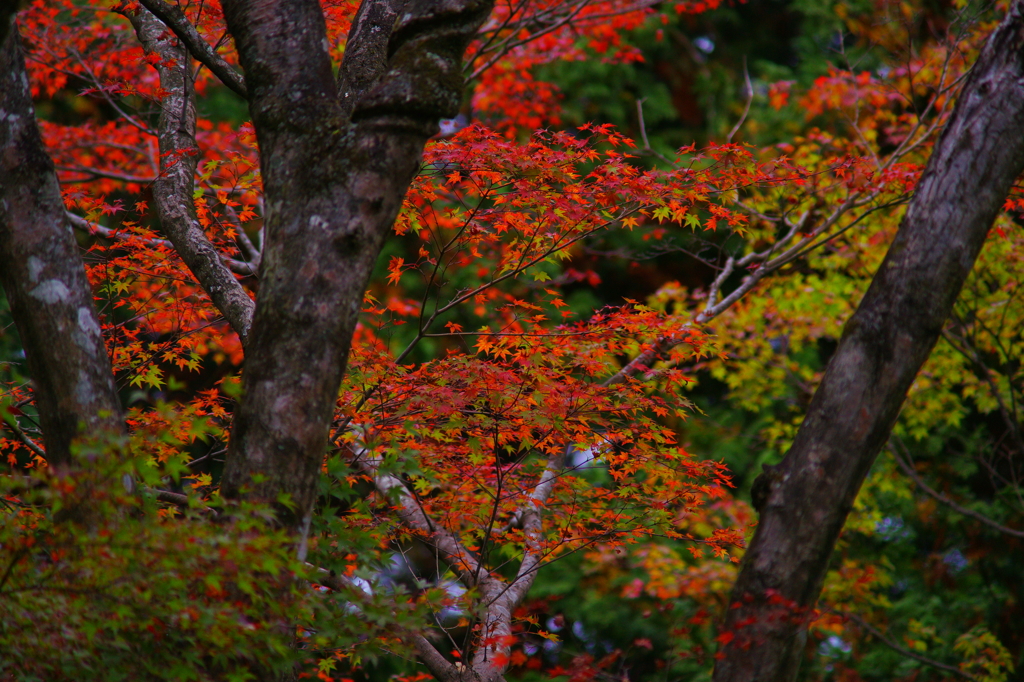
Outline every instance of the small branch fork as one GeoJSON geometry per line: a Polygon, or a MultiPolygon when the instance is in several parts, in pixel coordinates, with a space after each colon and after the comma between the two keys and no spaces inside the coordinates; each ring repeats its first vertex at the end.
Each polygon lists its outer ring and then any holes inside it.
{"type": "Polygon", "coordinates": [[[248,94],[243,77],[229,64],[201,37],[196,29],[179,8],[162,0],[139,0],[141,4],[175,33],[192,55],[222,81],[230,89],[244,99],[248,99],[248,94]]]}
{"type": "Polygon", "coordinates": [[[467,588],[478,588],[485,608],[484,621],[480,637],[482,643],[474,654],[469,668],[449,663],[425,638],[417,637],[414,643],[421,658],[432,672],[445,680],[458,680],[469,674],[480,680],[500,680],[503,668],[494,663],[497,656],[509,656],[513,612],[521,604],[533,582],[544,555],[541,509],[550,497],[556,479],[563,469],[567,450],[551,458],[538,483],[517,515],[521,520],[525,538],[525,551],[516,576],[508,581],[489,572],[477,557],[465,547],[455,534],[430,518],[417,499],[399,478],[380,471],[382,460],[360,444],[352,445],[353,461],[362,472],[372,479],[378,492],[385,497],[396,500],[399,518],[410,528],[421,532],[467,588]]]}
{"type": "MultiPolygon", "coordinates": [[[[730,255],[709,288],[704,309],[680,328],[681,332],[693,325],[704,325],[719,316],[753,289],[763,279],[789,263],[836,238],[876,211],[906,203],[909,197],[904,196],[881,204],[876,204],[882,193],[881,189],[870,192],[855,189],[823,220],[810,229],[813,210],[807,209],[794,222],[785,216],[775,217],[767,215],[737,199],[736,205],[753,217],[767,222],[785,224],[786,234],[763,251],[753,251],[739,258],[730,255]],[[736,289],[720,299],[723,287],[737,267],[751,269],[736,289]],[[833,232],[831,231],[851,210],[866,209],[848,224],[833,232]]],[[[882,173],[936,134],[946,119],[945,114],[952,100],[951,93],[963,83],[966,74],[947,83],[949,60],[953,58],[950,54],[943,65],[940,86],[904,140],[885,162],[877,162],[878,173],[882,173]],[[941,106],[935,107],[940,98],[945,98],[941,106]]],[[[643,372],[649,378],[651,367],[671,349],[684,341],[685,334],[662,336],[604,382],[605,387],[618,384],[643,372]]],[[[749,75],[744,65],[745,89],[748,98],[744,113],[728,136],[730,141],[745,120],[751,104],[753,91],[749,75]]],[[[637,100],[637,111],[644,149],[653,153],[647,138],[642,105],[643,100],[637,100]]]]}

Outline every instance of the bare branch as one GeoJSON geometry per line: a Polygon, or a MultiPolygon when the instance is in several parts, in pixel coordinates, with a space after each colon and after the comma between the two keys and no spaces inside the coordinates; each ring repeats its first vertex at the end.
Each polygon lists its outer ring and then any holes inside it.
{"type": "Polygon", "coordinates": [[[434,676],[438,678],[443,682],[457,682],[463,679],[463,671],[454,664],[445,659],[429,641],[421,635],[414,635],[413,641],[418,657],[434,676]]]}
{"type": "Polygon", "coordinates": [[[22,430],[16,419],[12,419],[4,423],[18,438],[18,439],[36,455],[45,459],[46,454],[45,450],[22,430]]]}
{"type": "MultiPolygon", "coordinates": [[[[962,515],[975,519],[988,526],[1002,533],[1015,537],[1024,538],[1024,531],[1011,528],[1002,525],[988,517],[980,513],[967,508],[957,503],[947,496],[931,488],[916,471],[911,462],[903,458],[894,446],[890,445],[889,450],[902,471],[920,488],[928,495],[962,515]]],[[[894,441],[899,442],[898,437],[894,441]]],[[[907,452],[904,445],[903,450],[907,452]]]]}
{"type": "MultiPolygon", "coordinates": [[[[164,93],[161,104],[158,132],[161,162],[161,171],[153,186],[154,203],[161,226],[176,250],[215,305],[245,344],[252,321],[255,304],[226,265],[199,223],[193,198],[199,151],[196,141],[196,119],[195,96],[189,66],[188,52],[166,33],[166,26],[146,9],[129,18],[144,48],[159,55],[163,59],[155,65],[164,93]]],[[[247,267],[245,274],[252,274],[247,267]]]]}
{"type": "Polygon", "coordinates": [[[557,479],[562,475],[571,447],[567,445],[550,458],[538,483],[517,515],[524,533],[524,554],[515,579],[511,583],[508,592],[508,597],[513,609],[521,603],[533,582],[543,557],[543,524],[542,509],[547,504],[557,479]]]}
{"type": "Polygon", "coordinates": [[[978,678],[955,667],[934,660],[912,651],[898,644],[858,615],[833,608],[828,609],[841,616],[852,620],[884,644],[900,654],[934,668],[948,672],[969,680],[977,680],[978,678]]]}
{"type": "Polygon", "coordinates": [[[248,94],[243,77],[214,50],[201,36],[179,8],[162,0],[139,0],[141,4],[173,31],[196,59],[204,65],[228,87],[243,98],[248,99],[248,94]]]}
{"type": "Polygon", "coordinates": [[[386,71],[388,60],[388,46],[398,14],[405,5],[405,0],[363,0],[353,20],[346,44],[346,50],[338,75],[338,94],[344,116],[350,116],[359,98],[378,83],[386,71]]]}
{"type": "Polygon", "coordinates": [[[463,546],[454,533],[446,530],[428,516],[416,498],[399,478],[380,472],[381,458],[374,455],[368,450],[360,446],[353,446],[355,464],[367,475],[371,477],[378,491],[387,498],[397,498],[399,518],[410,527],[428,534],[428,542],[438,550],[442,557],[456,572],[460,580],[468,587],[476,587],[483,579],[498,580],[490,577],[489,572],[472,553],[463,546]]]}
{"type": "Polygon", "coordinates": [[[169,491],[147,487],[142,489],[143,491],[153,495],[159,501],[169,503],[179,507],[186,508],[190,507],[189,497],[186,495],[169,491]]]}
{"type": "Polygon", "coordinates": [[[743,61],[743,70],[745,82],[746,101],[744,110],[740,118],[731,130],[726,139],[727,143],[731,143],[733,138],[742,126],[748,116],[751,106],[754,94],[747,66],[746,56],[744,54],[743,61]]]}
{"type": "Polygon", "coordinates": [[[643,111],[643,105],[644,99],[636,98],[636,104],[639,126],[641,135],[641,139],[644,145],[644,149],[650,150],[651,148],[647,135],[643,111]]]}
{"type": "MultiPolygon", "coordinates": [[[[116,240],[128,240],[134,236],[129,234],[91,222],[68,211],[67,218],[73,227],[85,232],[116,240]]],[[[218,252],[221,261],[232,271],[241,275],[254,275],[258,269],[258,261],[254,263],[233,259],[218,252]]],[[[156,238],[142,238],[141,242],[149,246],[167,248],[173,250],[174,246],[170,241],[156,238]]]]}
{"type": "Polygon", "coordinates": [[[554,479],[561,470],[564,457],[550,463],[529,502],[530,508],[523,514],[527,548],[517,576],[510,584],[491,574],[478,558],[466,549],[453,532],[446,530],[429,517],[415,497],[399,478],[380,472],[381,459],[364,448],[356,447],[355,465],[372,478],[379,492],[389,498],[397,498],[399,518],[409,527],[429,534],[425,540],[456,573],[463,585],[479,589],[484,611],[482,631],[479,636],[483,643],[474,654],[471,673],[468,669],[436,667],[442,659],[433,659],[437,649],[421,649],[422,642],[416,642],[418,651],[432,672],[457,676],[443,679],[468,679],[493,681],[501,679],[501,668],[494,665],[496,655],[507,655],[510,648],[506,638],[512,634],[512,618],[515,608],[521,603],[533,581],[540,562],[541,520],[539,508],[550,492],[554,479]]]}
{"type": "Polygon", "coordinates": [[[135,183],[145,185],[153,183],[156,179],[155,177],[141,176],[137,176],[114,171],[76,166],[63,166],[57,166],[58,170],[86,176],[83,180],[74,179],[70,182],[79,182],[97,179],[108,179],[130,183],[135,183]]]}
{"type": "Polygon", "coordinates": [[[722,286],[726,280],[733,272],[736,261],[733,256],[729,256],[724,266],[713,282],[708,291],[707,301],[705,310],[713,308],[722,286]]]}

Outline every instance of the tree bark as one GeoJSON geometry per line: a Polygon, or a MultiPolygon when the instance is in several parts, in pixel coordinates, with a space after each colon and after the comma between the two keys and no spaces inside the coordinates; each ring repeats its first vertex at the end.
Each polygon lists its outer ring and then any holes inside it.
{"type": "Polygon", "coordinates": [[[792,681],[796,676],[804,649],[808,616],[817,601],[833,547],[864,478],[889,436],[911,383],[932,349],[1012,183],[1024,169],[1024,5],[1018,0],[982,50],[930,159],[896,237],[855,314],[850,319],[788,454],[778,466],[766,469],[754,486],[761,519],[735,584],[723,631],[734,637],[723,646],[714,674],[715,682],[792,681]]]}
{"type": "Polygon", "coordinates": [[[59,471],[71,464],[71,445],[76,436],[121,432],[123,426],[111,368],[79,249],[67,220],[53,163],[45,150],[35,119],[20,40],[10,12],[3,16],[5,40],[0,44],[0,276],[26,355],[50,466],[59,471]]]}
{"type": "Polygon", "coordinates": [[[227,86],[240,96],[247,99],[248,95],[243,78],[228,64],[215,51],[200,35],[178,6],[169,4],[163,0],[140,0],[140,4],[177,35],[182,47],[187,49],[196,59],[202,63],[227,86]]]}
{"type": "Polygon", "coordinates": [[[279,521],[297,531],[309,523],[333,411],[367,280],[418,166],[425,141],[438,131],[438,119],[456,115],[463,94],[462,52],[490,11],[491,0],[414,0],[403,8],[396,24],[379,24],[381,31],[366,31],[367,21],[395,22],[397,4],[385,0],[365,0],[381,6],[380,11],[362,11],[354,25],[341,79],[351,87],[366,86],[352,104],[343,106],[328,52],[323,12],[316,0],[225,0],[223,7],[245,74],[249,105],[260,149],[261,172],[264,185],[266,238],[255,315],[246,351],[242,402],[235,416],[222,490],[227,497],[247,494],[279,505],[279,521]],[[359,42],[387,40],[385,51],[359,42]]]}
{"type": "Polygon", "coordinates": [[[157,54],[162,59],[154,67],[159,75],[162,92],[157,132],[160,157],[160,172],[153,186],[154,205],[161,229],[211,300],[244,343],[247,339],[255,304],[226,265],[206,235],[198,219],[194,200],[195,176],[200,157],[196,137],[196,106],[189,53],[182,42],[149,10],[141,8],[129,18],[145,51],[157,54]]]}

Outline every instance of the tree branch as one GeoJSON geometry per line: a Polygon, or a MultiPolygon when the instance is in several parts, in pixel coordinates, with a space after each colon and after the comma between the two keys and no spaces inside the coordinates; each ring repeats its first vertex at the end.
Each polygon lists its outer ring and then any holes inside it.
{"type": "Polygon", "coordinates": [[[173,31],[195,58],[204,65],[229,88],[244,99],[248,99],[248,94],[243,77],[235,69],[216,53],[214,49],[205,41],[180,9],[162,0],[139,0],[142,5],[173,31]]]}
{"type": "Polygon", "coordinates": [[[35,454],[43,459],[47,458],[45,450],[22,430],[16,420],[12,418],[10,422],[4,422],[5,425],[12,430],[19,440],[35,454]]]}
{"type": "Polygon", "coordinates": [[[358,100],[378,83],[385,74],[388,61],[388,46],[398,14],[405,6],[407,0],[364,0],[353,19],[347,41],[345,54],[338,75],[338,93],[343,115],[350,117],[358,100]]]}
{"type": "Polygon", "coordinates": [[[443,657],[433,645],[423,635],[414,635],[413,642],[418,657],[433,675],[443,682],[459,682],[464,679],[463,670],[443,657]]]}
{"type": "MultiPolygon", "coordinates": [[[[120,231],[91,222],[69,211],[67,217],[72,226],[81,231],[111,239],[123,241],[131,239],[133,235],[123,233],[120,231]]],[[[255,275],[258,269],[258,262],[252,263],[231,258],[218,252],[220,259],[231,271],[241,275],[255,275]]],[[[148,246],[166,248],[174,250],[174,246],[170,241],[156,238],[142,238],[141,242],[148,246]]]]}
{"type": "Polygon", "coordinates": [[[900,455],[895,446],[891,445],[889,449],[895,460],[903,472],[920,488],[927,494],[960,514],[973,518],[998,531],[1014,537],[1024,538],[1024,531],[1019,530],[1004,526],[982,514],[962,506],[947,496],[931,488],[916,471],[910,462],[906,460],[900,455]]]}
{"type": "Polygon", "coordinates": [[[252,321],[255,304],[236,278],[223,262],[220,254],[210,242],[198,220],[193,197],[199,152],[195,137],[196,127],[195,95],[190,72],[188,51],[166,33],[166,26],[147,10],[143,9],[129,18],[144,49],[160,55],[161,61],[154,65],[159,75],[163,91],[158,128],[161,170],[153,186],[154,204],[161,227],[184,262],[215,305],[245,344],[252,321]]]}
{"type": "Polygon", "coordinates": [[[483,579],[491,577],[489,572],[472,553],[467,550],[452,532],[446,530],[429,517],[416,499],[401,480],[393,475],[380,473],[381,458],[375,456],[363,447],[355,447],[353,460],[362,471],[373,480],[378,492],[387,498],[397,498],[400,519],[411,528],[427,533],[429,537],[428,542],[434,546],[442,557],[455,571],[461,582],[470,588],[478,586],[483,579]]]}
{"type": "MultiPolygon", "coordinates": [[[[527,547],[516,578],[509,583],[491,574],[478,558],[468,551],[453,532],[445,530],[429,518],[416,499],[400,479],[379,472],[380,458],[375,457],[364,448],[357,448],[354,459],[356,465],[373,480],[379,492],[387,497],[397,496],[399,518],[409,527],[429,534],[425,540],[456,573],[463,584],[479,590],[484,610],[482,631],[479,635],[481,642],[473,656],[471,668],[453,666],[449,668],[438,667],[440,660],[430,661],[436,649],[426,650],[424,661],[434,674],[455,676],[442,679],[494,682],[502,679],[502,673],[507,666],[496,666],[494,662],[497,655],[508,655],[510,648],[507,638],[512,635],[512,618],[516,607],[521,603],[534,579],[540,560],[541,520],[539,508],[550,493],[554,478],[562,467],[556,462],[550,464],[530,499],[532,509],[524,514],[524,529],[527,535],[527,547]]],[[[419,653],[422,642],[416,642],[419,653]]]]}
{"type": "Polygon", "coordinates": [[[834,546],[866,474],[889,437],[909,388],[933,348],[1013,182],[1024,168],[1024,2],[1016,0],[981,52],[929,160],[895,238],[854,315],[850,318],[790,449],[781,464],[768,468],[755,483],[764,489],[759,522],[731,596],[724,627],[734,638],[722,647],[713,677],[716,682],[747,682],[753,678],[784,682],[797,678],[806,634],[804,618],[772,618],[779,596],[803,614],[816,604],[834,546]]]}
{"type": "Polygon", "coordinates": [[[884,644],[902,655],[937,669],[952,673],[968,680],[977,680],[978,678],[955,667],[942,663],[921,655],[898,644],[889,638],[858,615],[830,607],[829,610],[841,616],[852,620],[884,644]]]}
{"type": "Polygon", "coordinates": [[[746,101],[744,110],[741,116],[729,133],[726,139],[727,143],[732,143],[732,139],[742,126],[746,119],[749,113],[753,99],[754,93],[747,65],[746,55],[743,56],[743,67],[745,86],[746,101]]]}

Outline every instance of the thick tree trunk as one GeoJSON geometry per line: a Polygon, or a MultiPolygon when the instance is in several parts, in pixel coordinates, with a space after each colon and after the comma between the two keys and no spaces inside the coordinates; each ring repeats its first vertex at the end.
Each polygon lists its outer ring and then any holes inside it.
{"type": "Polygon", "coordinates": [[[911,383],[932,349],[1012,183],[1024,168],[1024,5],[1018,0],[984,47],[927,166],[897,236],[855,314],[851,318],[786,459],[758,479],[760,522],[735,585],[723,630],[734,636],[723,648],[713,676],[716,682],[790,681],[796,677],[804,649],[808,614],[817,601],[832,550],[865,475],[889,436],[911,383]]]}
{"type": "Polygon", "coordinates": [[[43,146],[34,116],[28,78],[12,14],[3,17],[6,38],[0,46],[0,276],[25,352],[35,394],[49,465],[58,469],[68,466],[72,441],[79,435],[122,431],[122,422],[111,369],[79,250],[66,216],[54,165],[43,146]]]}
{"type": "Polygon", "coordinates": [[[266,239],[256,310],[246,352],[242,403],[236,413],[222,488],[227,497],[248,493],[273,503],[288,498],[291,504],[278,507],[283,524],[298,530],[309,521],[337,395],[364,291],[378,254],[419,164],[424,144],[438,129],[438,119],[456,115],[462,96],[462,52],[490,11],[491,0],[414,0],[403,6],[394,0],[367,0],[352,29],[340,80],[348,88],[367,87],[358,97],[339,92],[332,69],[322,11],[317,0],[224,0],[224,13],[239,52],[259,147],[266,208],[266,239]]]}

